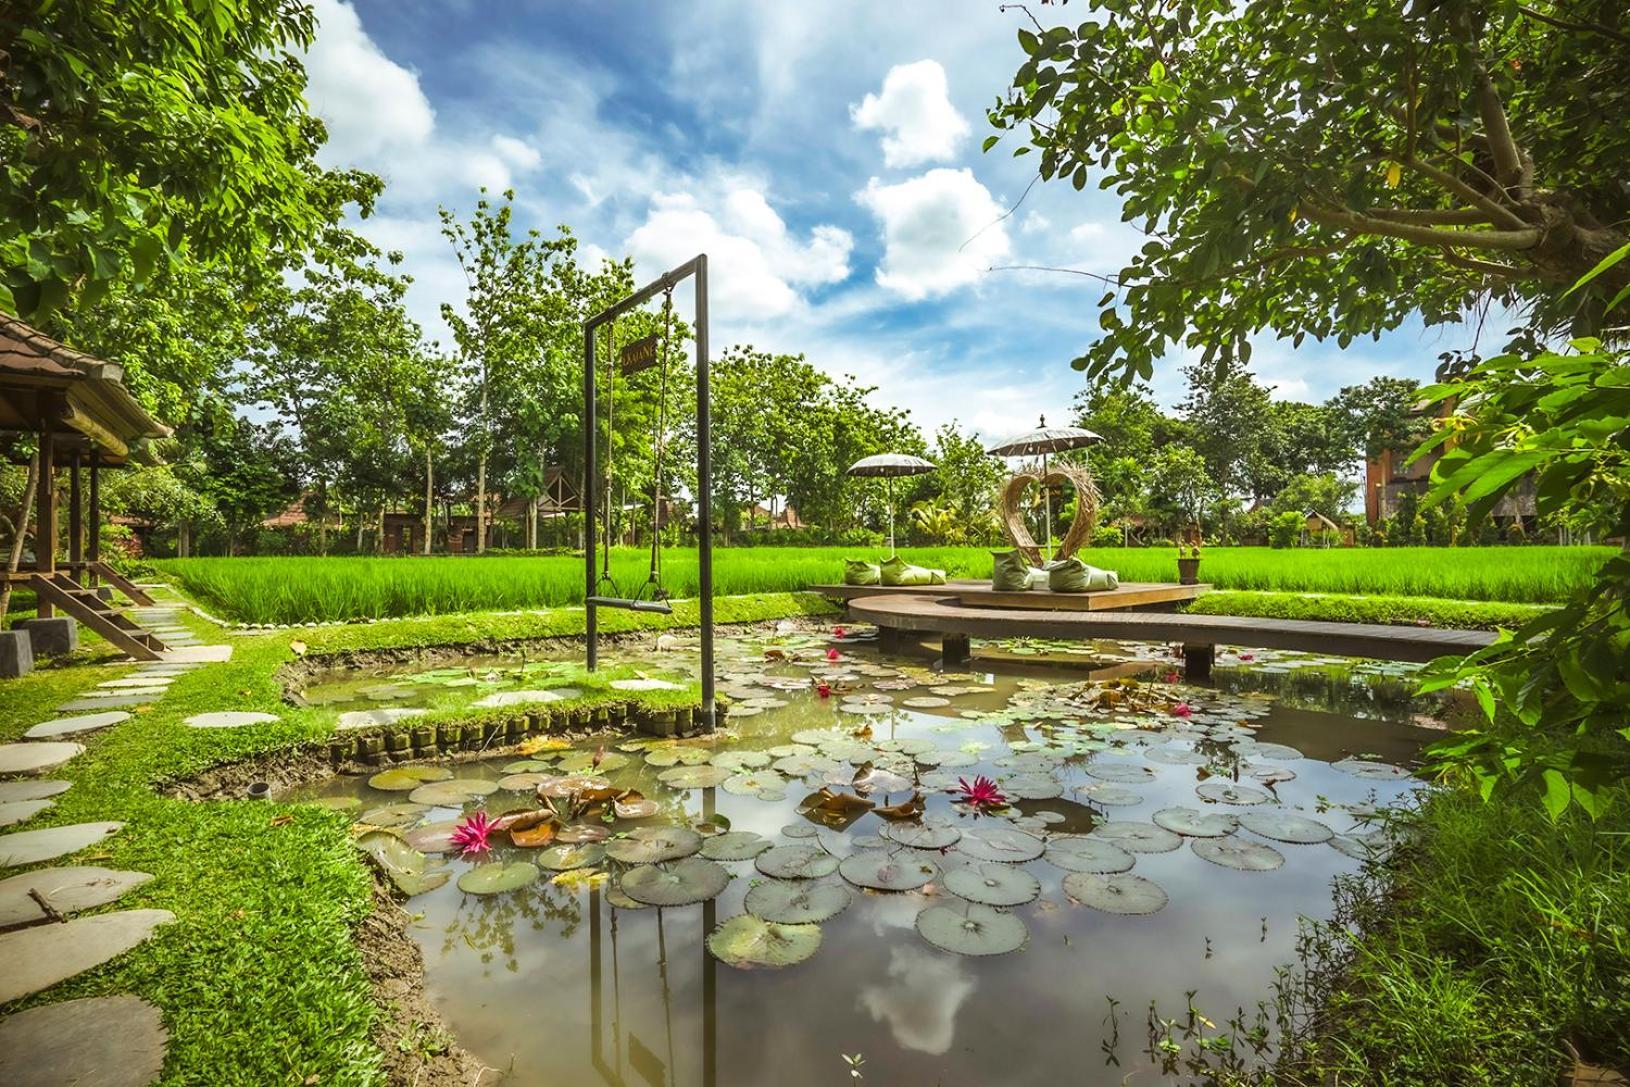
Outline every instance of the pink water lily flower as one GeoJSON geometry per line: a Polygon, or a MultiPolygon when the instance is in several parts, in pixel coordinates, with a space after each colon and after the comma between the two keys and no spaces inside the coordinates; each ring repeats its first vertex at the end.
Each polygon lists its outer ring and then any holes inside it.
{"type": "Polygon", "coordinates": [[[981,811],[1008,806],[1008,800],[992,779],[982,775],[976,777],[971,784],[966,778],[959,778],[959,800],[981,811]]]}
{"type": "Polygon", "coordinates": [[[497,828],[495,822],[484,812],[479,811],[472,814],[454,828],[450,836],[451,843],[459,849],[460,855],[469,855],[487,852],[491,849],[490,836],[497,828]]]}
{"type": "Polygon", "coordinates": [[[1188,704],[1180,702],[1175,705],[1171,709],[1171,713],[1176,716],[1184,718],[1191,716],[1192,711],[1188,704]]]}
{"type": "Polygon", "coordinates": [[[1172,684],[1176,684],[1180,681],[1181,677],[1179,673],[1174,671],[1166,674],[1164,678],[1165,682],[1172,684]]]}
{"type": "Polygon", "coordinates": [[[1254,653],[1241,653],[1238,658],[1242,661],[1253,661],[1255,657],[1254,653]]]}
{"type": "Polygon", "coordinates": [[[844,626],[835,626],[832,631],[833,636],[841,638],[845,636],[846,632],[844,626]]]}
{"type": "Polygon", "coordinates": [[[839,660],[841,655],[839,650],[836,648],[828,648],[826,651],[826,659],[829,661],[835,661],[839,660]]]}
{"type": "Polygon", "coordinates": [[[819,697],[824,699],[830,697],[833,689],[829,683],[823,682],[816,685],[816,691],[819,697]]]}

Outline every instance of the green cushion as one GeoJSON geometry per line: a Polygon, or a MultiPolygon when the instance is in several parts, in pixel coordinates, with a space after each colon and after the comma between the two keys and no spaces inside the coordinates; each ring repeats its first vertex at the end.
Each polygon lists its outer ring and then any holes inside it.
{"type": "Polygon", "coordinates": [[[992,590],[1003,592],[1025,591],[1030,588],[1030,566],[1022,551],[1015,550],[992,552],[993,565],[992,590]]]}
{"type": "Polygon", "coordinates": [[[856,586],[868,586],[881,584],[881,575],[879,565],[865,560],[846,560],[845,567],[844,584],[856,586]]]}
{"type": "Polygon", "coordinates": [[[1118,587],[1118,574],[1091,566],[1080,559],[1073,557],[1055,562],[1047,567],[1049,589],[1054,592],[1071,593],[1108,590],[1118,587]]]}
{"type": "Polygon", "coordinates": [[[897,555],[880,564],[881,584],[885,586],[908,586],[942,584],[946,584],[946,576],[944,570],[933,570],[913,565],[897,555]]]}

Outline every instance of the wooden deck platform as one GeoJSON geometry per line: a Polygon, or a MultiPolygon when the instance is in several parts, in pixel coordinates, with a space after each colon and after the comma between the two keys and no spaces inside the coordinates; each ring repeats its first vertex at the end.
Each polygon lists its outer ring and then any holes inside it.
{"type": "Polygon", "coordinates": [[[1075,640],[1099,639],[1183,643],[1192,679],[1207,675],[1216,644],[1423,663],[1443,655],[1468,653],[1495,640],[1491,632],[1414,627],[1120,610],[1056,611],[964,606],[953,586],[936,586],[938,593],[920,591],[871,594],[851,598],[848,607],[852,616],[891,631],[942,634],[948,659],[966,658],[968,638],[1042,637],[1075,640]]]}
{"type": "Polygon", "coordinates": [[[1059,593],[1043,590],[1000,592],[993,590],[987,580],[954,580],[942,585],[924,586],[878,586],[814,585],[809,590],[831,598],[846,601],[889,595],[905,595],[935,599],[953,599],[963,606],[1055,611],[1103,611],[1137,608],[1165,608],[1193,599],[1212,587],[1208,584],[1184,585],[1172,583],[1122,583],[1117,589],[1080,593],[1059,593]]]}

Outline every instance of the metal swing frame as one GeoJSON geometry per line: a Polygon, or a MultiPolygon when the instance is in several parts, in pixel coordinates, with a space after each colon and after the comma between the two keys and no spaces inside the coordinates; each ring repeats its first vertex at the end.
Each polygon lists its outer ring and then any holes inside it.
{"type": "Polygon", "coordinates": [[[713,619],[713,582],[711,525],[711,476],[707,256],[701,253],[584,321],[584,465],[583,508],[586,514],[585,543],[586,666],[591,672],[598,667],[597,609],[604,607],[646,612],[668,613],[671,609],[665,601],[598,595],[599,575],[597,568],[598,526],[601,502],[598,456],[597,371],[596,346],[598,329],[691,278],[694,285],[694,334],[696,365],[697,486],[701,677],[704,723],[709,730],[713,729],[715,697],[713,619]]]}

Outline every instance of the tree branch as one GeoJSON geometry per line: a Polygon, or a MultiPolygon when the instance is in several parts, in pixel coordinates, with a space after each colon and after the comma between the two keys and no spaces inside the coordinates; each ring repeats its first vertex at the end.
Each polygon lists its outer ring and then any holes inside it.
{"type": "Polygon", "coordinates": [[[1345,209],[1326,207],[1313,203],[1304,203],[1300,209],[1308,219],[1326,225],[1339,227],[1357,233],[1385,236],[1441,247],[1465,247],[1503,251],[1530,249],[1537,245],[1543,233],[1538,227],[1512,230],[1459,231],[1385,220],[1345,209]]]}
{"type": "Polygon", "coordinates": [[[1490,223],[1501,224],[1514,229],[1524,229],[1531,226],[1507,208],[1490,198],[1459,178],[1426,162],[1411,158],[1402,164],[1410,169],[1435,182],[1441,187],[1458,196],[1485,212],[1490,223]]]}
{"type": "Polygon", "coordinates": [[[1523,157],[1513,138],[1505,111],[1485,65],[1479,59],[1476,63],[1476,99],[1495,167],[1495,174],[1502,185],[1520,190],[1523,186],[1523,157]]]}
{"type": "Polygon", "coordinates": [[[1479,208],[1427,209],[1389,208],[1365,208],[1363,214],[1390,221],[1440,226],[1490,224],[1492,220],[1489,213],[1479,208]]]}
{"type": "Polygon", "coordinates": [[[1537,269],[1516,267],[1464,256],[1446,247],[1443,251],[1446,261],[1453,265],[1482,274],[1497,275],[1508,278],[1538,278],[1540,274],[1537,269]]]}
{"type": "Polygon", "coordinates": [[[1541,12],[1531,7],[1518,4],[1518,11],[1531,18],[1557,28],[1583,33],[1595,33],[1623,43],[1630,43],[1630,35],[1603,24],[1589,21],[1576,21],[1541,12]]]}

